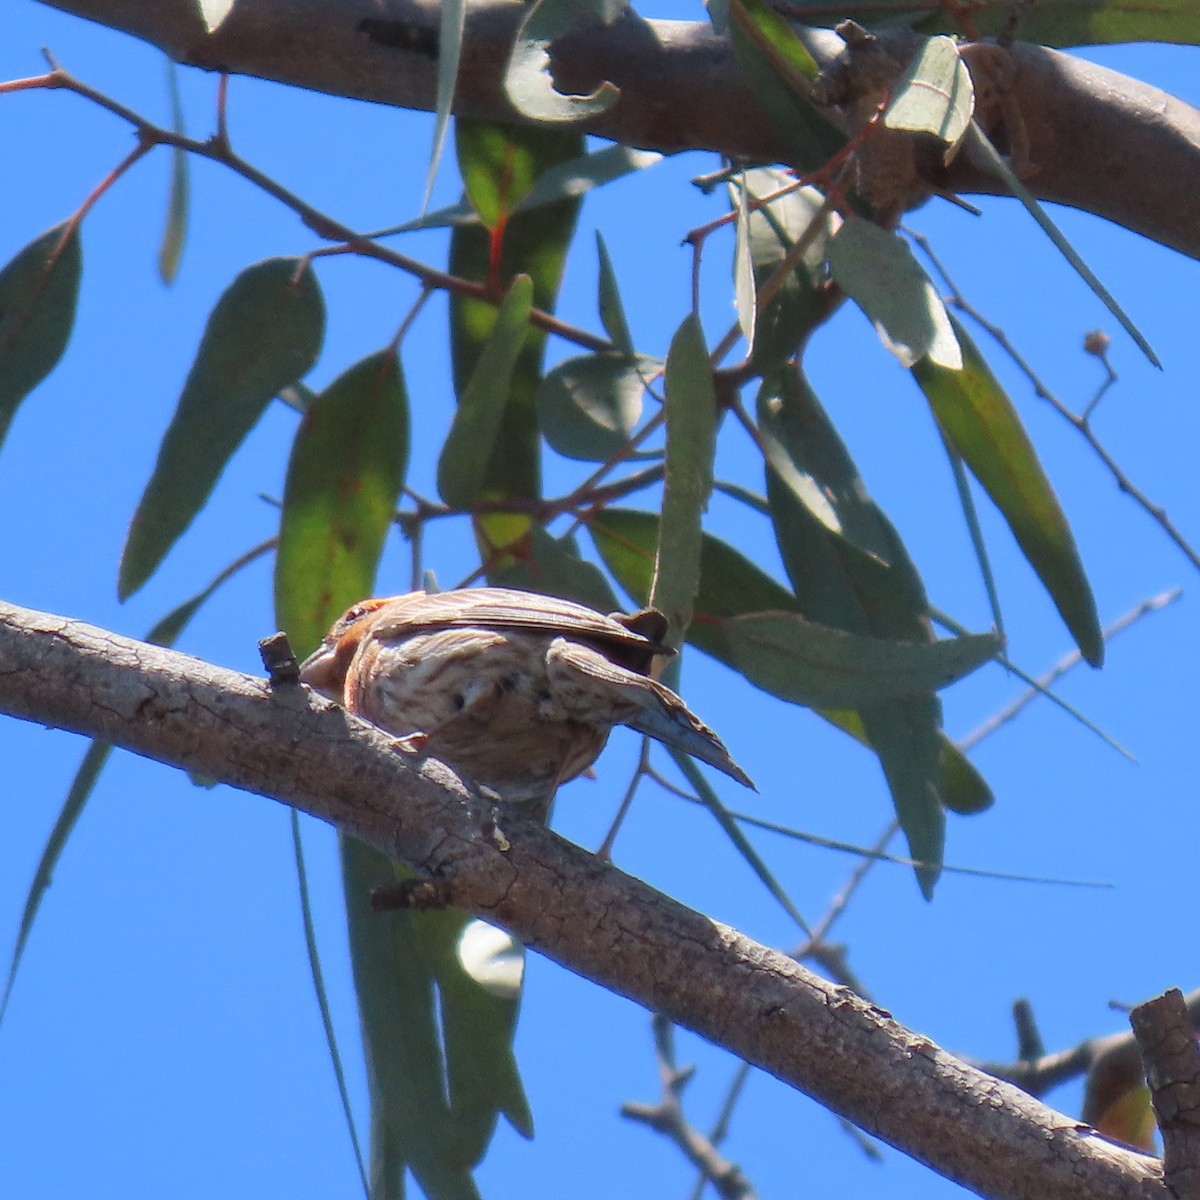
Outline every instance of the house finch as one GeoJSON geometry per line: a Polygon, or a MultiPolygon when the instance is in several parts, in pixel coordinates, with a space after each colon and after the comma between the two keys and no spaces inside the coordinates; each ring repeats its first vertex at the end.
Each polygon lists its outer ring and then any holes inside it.
{"type": "Polygon", "coordinates": [[[558,785],[579,775],[597,759],[614,724],[625,724],[709,763],[747,786],[753,786],[714,732],[702,723],[675,693],[647,675],[654,656],[674,653],[660,642],[667,630],[667,620],[655,610],[608,616],[564,600],[509,589],[483,588],[365,600],[351,607],[332,627],[321,647],[302,664],[301,679],[326,696],[403,740],[410,749],[438,759],[508,801],[540,800],[547,807],[558,785]]]}

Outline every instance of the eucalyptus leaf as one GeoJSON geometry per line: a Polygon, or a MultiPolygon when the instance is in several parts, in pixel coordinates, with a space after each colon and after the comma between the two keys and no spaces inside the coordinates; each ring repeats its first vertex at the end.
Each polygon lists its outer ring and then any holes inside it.
{"type": "Polygon", "coordinates": [[[917,695],[948,686],[993,658],[1001,646],[994,634],[971,635],[932,642],[910,642],[862,636],[810,622],[794,612],[746,613],[713,623],[722,641],[726,659],[760,688],[790,701],[812,707],[863,707],[917,695]]]}
{"type": "Polygon", "coordinates": [[[0,272],[0,444],[20,403],[51,371],[64,353],[73,327],[82,268],[82,254],[78,226],[66,222],[47,231],[19,252],[0,272]]]}
{"type": "Polygon", "coordinates": [[[312,267],[298,259],[272,258],[246,269],[223,294],[211,315],[173,417],[161,443],[157,462],[131,522],[120,565],[117,593],[125,599],[148,580],[206,502],[225,467],[275,395],[304,376],[316,360],[324,335],[324,304],[312,267]]]}
{"type": "Polygon", "coordinates": [[[435,123],[424,195],[422,201],[422,211],[427,207],[443,152],[457,82],[462,46],[467,0],[443,0],[439,3],[440,25],[438,38],[437,79],[435,102],[435,123]]]}
{"type": "Polygon", "coordinates": [[[967,132],[974,114],[974,93],[972,79],[953,39],[948,37],[934,37],[927,40],[893,88],[893,96],[883,116],[883,123],[889,128],[933,135],[948,145],[943,160],[950,162],[967,132]]]}
{"type": "Polygon", "coordinates": [[[711,495],[717,418],[717,399],[709,355],[698,316],[690,312],[672,338],[665,370],[667,434],[664,489],[661,522],[650,601],[670,622],[669,640],[674,644],[682,639],[691,620],[695,595],[699,584],[702,537],[701,521],[711,495]]]}
{"type": "Polygon", "coordinates": [[[372,593],[386,534],[391,526],[407,466],[409,442],[409,410],[403,379],[395,352],[390,349],[371,355],[350,367],[311,402],[301,420],[292,449],[285,486],[275,576],[276,614],[300,654],[311,653],[332,621],[348,605],[372,593]]]}
{"type": "Polygon", "coordinates": [[[636,353],[626,318],[613,265],[601,233],[597,229],[596,236],[598,263],[598,307],[602,323],[617,351],[629,359],[636,353]]]}
{"type": "MultiPolygon", "coordinates": [[[[520,501],[511,512],[495,509],[475,515],[476,540],[490,570],[500,568],[508,560],[507,547],[520,545],[535,525],[528,503],[541,495],[541,439],[537,424],[536,393],[541,378],[546,334],[530,324],[525,330],[509,382],[508,399],[476,493],[494,500],[511,496],[520,501]]],[[[553,311],[580,205],[578,197],[567,197],[531,212],[507,210],[501,230],[491,231],[478,226],[460,226],[452,234],[449,267],[451,273],[495,288],[525,273],[532,281],[533,304],[545,311],[553,311]]],[[[477,189],[499,196],[509,196],[509,180],[528,181],[530,189],[549,170],[582,157],[585,139],[578,132],[548,127],[519,127],[458,120],[455,124],[460,158],[472,171],[477,189]],[[493,154],[487,158],[475,155],[484,128],[493,154]]],[[[453,295],[449,306],[454,391],[461,403],[500,316],[495,305],[474,297],[453,295]]]]}
{"type": "Polygon", "coordinates": [[[1065,515],[1014,406],[963,327],[955,321],[956,335],[965,355],[962,371],[948,371],[927,360],[914,365],[914,375],[950,444],[962,458],[1004,516],[1025,555],[1050,594],[1086,660],[1096,667],[1104,661],[1104,641],[1094,597],[1065,515]]]}
{"type": "Polygon", "coordinates": [[[564,360],[545,375],[538,389],[537,400],[539,428],[550,446],[565,457],[587,461],[604,462],[625,450],[642,414],[642,401],[647,379],[662,369],[661,361],[644,357],[629,358],[623,354],[597,353],[564,360]]]}
{"type": "MultiPolygon", "coordinates": [[[[189,210],[189,153],[179,146],[172,146],[171,151],[170,185],[167,206],[167,218],[159,250],[158,263],[160,277],[166,285],[172,283],[177,274],[185,241],[189,210]]],[[[184,120],[176,64],[168,57],[166,68],[173,132],[180,135],[185,133],[184,120]]]]}
{"type": "Polygon", "coordinates": [[[830,241],[829,260],[833,278],[872,321],[882,341],[906,368],[926,356],[938,365],[955,370],[962,367],[962,355],[947,312],[937,291],[903,239],[867,220],[851,216],[830,241]]]}
{"type": "Polygon", "coordinates": [[[531,119],[548,122],[571,122],[603,114],[617,101],[620,91],[605,80],[589,95],[564,94],[557,90],[550,69],[550,46],[586,16],[595,16],[607,22],[612,20],[614,9],[609,0],[536,0],[521,24],[504,77],[505,94],[519,114],[531,119]]]}
{"type": "Polygon", "coordinates": [[[445,503],[462,508],[469,508],[484,480],[485,469],[493,451],[507,404],[513,372],[525,338],[532,301],[533,286],[529,275],[520,275],[513,282],[500,307],[494,325],[460,401],[449,433],[443,446],[438,465],[438,491],[445,503]]]}
{"type": "Polygon", "coordinates": [[[793,27],[764,0],[729,0],[728,12],[732,46],[746,82],[775,127],[787,151],[789,165],[801,171],[812,171],[824,164],[844,145],[845,138],[811,97],[811,84],[819,69],[793,27]]]}

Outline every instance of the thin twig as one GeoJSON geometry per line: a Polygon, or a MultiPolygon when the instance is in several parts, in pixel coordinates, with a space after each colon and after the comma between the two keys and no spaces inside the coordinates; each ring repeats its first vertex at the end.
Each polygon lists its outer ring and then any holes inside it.
{"type": "MultiPolygon", "coordinates": [[[[1012,720],[1029,704],[1054,685],[1059,679],[1082,661],[1080,650],[1075,649],[1061,658],[1051,669],[1037,679],[1038,686],[1027,689],[1011,703],[980,724],[977,728],[957,742],[958,747],[965,752],[973,748],[984,738],[1012,720]]],[[[1103,636],[1106,643],[1148,614],[1160,610],[1179,599],[1183,593],[1181,588],[1174,588],[1156,596],[1147,598],[1113,622],[1104,630],[1103,636]]]]}
{"type": "MultiPolygon", "coordinates": [[[[383,262],[416,277],[427,290],[441,290],[498,305],[503,296],[489,286],[441,271],[378,243],[313,206],[252,165],[231,148],[225,126],[224,104],[218,106],[218,132],[206,140],[196,139],[158,125],[55,65],[49,74],[1,83],[0,93],[33,89],[63,89],[77,94],[132,125],[145,149],[139,149],[139,155],[157,145],[170,146],[221,164],[293,211],[317,237],[342,244],[319,253],[349,253],[383,262]]],[[[572,325],[541,309],[532,308],[529,319],[531,325],[594,352],[611,352],[616,348],[609,340],[572,325]]]]}

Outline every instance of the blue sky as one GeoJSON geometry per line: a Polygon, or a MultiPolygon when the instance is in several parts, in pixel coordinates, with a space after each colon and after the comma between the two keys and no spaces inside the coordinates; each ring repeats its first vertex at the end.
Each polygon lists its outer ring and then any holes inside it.
{"type": "MultiPolygon", "coordinates": [[[[305,963],[286,811],[121,753],[112,759],[54,877],[0,1039],[0,1194],[58,1196],[352,1195],[357,1183],[305,963]]],[[[1060,690],[1137,756],[1136,767],[1043,702],[974,753],[998,798],[989,814],[951,821],[947,862],[1002,871],[1108,881],[1110,891],[946,877],[927,905],[904,867],[876,867],[837,930],[873,998],[906,1023],[962,1054],[1002,1059],[1014,1053],[1010,1001],[1028,995],[1050,1048],[1122,1027],[1107,1001],[1136,1002],[1170,985],[1195,986],[1193,944],[1177,914],[1195,872],[1197,770],[1192,737],[1198,662],[1196,602],[1189,596],[1115,641],[1103,672],[1075,671],[1060,690]]],[[[137,166],[87,219],[79,321],[65,360],[22,408],[0,453],[0,545],[5,599],[138,635],[250,545],[272,534],[276,513],[258,494],[280,495],[294,415],[275,405],[227,470],[211,503],[149,585],[123,606],[114,593],[120,547],[209,310],[239,269],[268,255],[304,253],[314,243],[294,218],[217,167],[193,165],[193,223],[178,282],[165,290],[154,271],[169,165],[160,152],[137,166]]],[[[1121,381],[1103,402],[1096,427],[1126,471],[1197,540],[1200,508],[1189,463],[1197,440],[1196,264],[1084,214],[1056,212],[1064,231],[1153,342],[1166,370],[1154,372],[1015,204],[989,201],[976,219],[936,201],[913,216],[962,286],[1065,401],[1079,409],[1102,379],[1099,365],[1079,350],[1087,329],[1108,328],[1121,381]]],[[[486,1196],[684,1193],[692,1177],[672,1148],[616,1115],[621,1101],[656,1098],[647,1014],[536,958],[531,962],[517,1045],[539,1133],[531,1146],[503,1129],[478,1178],[486,1196]]],[[[944,458],[919,393],[848,307],[814,345],[807,366],[870,486],[907,541],[935,604],[978,629],[991,621],[944,458]]],[[[432,123],[428,118],[234,79],[230,128],[239,151],[302,195],[361,229],[396,223],[419,208],[432,123]]],[[[863,843],[877,835],[891,811],[876,763],[806,713],[770,701],[695,653],[685,661],[684,692],[760,784],[757,798],[719,783],[726,802],[816,834],[863,843]]],[[[605,232],[639,348],[661,354],[688,306],[688,259],[679,238],[720,210],[687,183],[715,160],[690,154],[589,197],[559,311],[597,329],[592,228],[605,232]]],[[[1026,382],[996,359],[1070,517],[1105,621],[1176,584],[1192,590],[1195,572],[1026,382]]],[[[132,144],[120,122],[65,93],[0,96],[0,261],[68,215],[132,144]]],[[[812,1192],[927,1197],[957,1192],[891,1150],[874,1166],[814,1103],[759,1075],[748,1086],[726,1148],[765,1194],[779,1194],[801,1174],[812,1192]]],[[[621,867],[771,945],[790,946],[798,935],[703,813],[647,788],[616,847],[621,867]]],[[[28,882],[85,745],[76,737],[6,720],[0,728],[8,784],[0,815],[0,939],[14,935],[28,882]]],[[[0,15],[0,78],[39,74],[43,44],[80,77],[165,120],[164,66],[156,51],[24,0],[0,15]]],[[[330,322],[315,387],[387,341],[415,295],[413,282],[384,267],[336,259],[319,266],[330,322]]],[[[981,500],[1015,661],[1037,673],[1070,649],[1068,636],[1000,520],[981,500]]],[[[238,577],[195,619],[180,648],[226,666],[257,672],[256,639],[273,630],[268,563],[238,577]]],[[[432,495],[436,452],[453,411],[443,341],[444,301],[435,298],[403,356],[417,428],[410,481],[432,495]]],[[[360,1114],[364,1109],[331,833],[309,822],[305,832],[328,976],[360,1114]]],[[[807,918],[819,918],[855,863],[846,856],[756,833],[754,840],[807,918]]],[[[587,847],[599,843],[636,757],[635,739],[616,736],[595,780],[563,790],[556,827],[587,847]]],[[[1193,51],[1126,46],[1092,56],[1200,104],[1193,51]]],[[[946,693],[947,730],[961,737],[1021,690],[994,666],[946,693]]],[[[700,1066],[687,1098],[697,1125],[710,1123],[735,1063],[686,1035],[680,1056],[700,1066]]],[[[711,527],[777,570],[771,534],[717,497],[711,527]]],[[[729,324],[728,244],[713,244],[707,261],[705,321],[713,337],[729,324]]],[[[427,558],[445,585],[473,567],[466,529],[444,529],[427,558]]],[[[190,71],[181,77],[191,133],[210,128],[215,79],[190,71]]],[[[727,430],[717,465],[722,476],[761,486],[744,438],[727,430]]],[[[381,571],[389,591],[407,587],[407,550],[396,538],[381,571]]],[[[442,235],[425,234],[403,248],[436,264],[444,259],[442,235]]],[[[577,481],[577,466],[550,457],[548,488],[577,481]]],[[[452,165],[442,171],[435,204],[457,197],[452,165]]],[[[1050,1101],[1071,1112],[1079,1097],[1068,1088],[1050,1101]]]]}

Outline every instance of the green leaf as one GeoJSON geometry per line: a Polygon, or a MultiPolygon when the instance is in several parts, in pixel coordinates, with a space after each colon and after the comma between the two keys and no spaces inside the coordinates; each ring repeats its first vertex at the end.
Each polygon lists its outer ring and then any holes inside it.
{"type": "Polygon", "coordinates": [[[437,81],[435,103],[435,123],[425,190],[422,202],[422,211],[427,207],[442,155],[457,82],[462,46],[466,7],[466,0],[441,0],[437,61],[437,81]]]}
{"type": "Polygon", "coordinates": [[[353,839],[342,835],[340,843],[353,975],[360,1013],[372,1113],[370,1177],[372,1200],[389,1200],[403,1196],[405,1166],[411,1169],[424,1193],[435,1200],[477,1200],[478,1194],[471,1176],[473,1140],[456,1129],[446,1095],[446,1071],[436,1019],[436,973],[423,945],[419,925],[428,914],[402,911],[374,913],[368,902],[374,888],[393,884],[402,874],[385,856],[353,839]]]}
{"type": "MultiPolygon", "coordinates": [[[[516,497],[523,502],[514,513],[496,512],[479,515],[474,523],[481,551],[492,569],[504,563],[503,549],[527,536],[533,525],[526,502],[541,495],[541,437],[537,426],[536,394],[541,375],[546,334],[529,325],[512,376],[508,400],[478,494],[493,499],[516,497]]],[[[452,234],[449,270],[456,275],[498,288],[521,272],[533,280],[533,304],[546,311],[553,311],[580,202],[571,197],[530,212],[514,212],[505,220],[502,230],[492,234],[480,227],[462,226],[452,234]]],[[[494,126],[505,147],[490,168],[483,161],[471,163],[478,175],[491,168],[498,174],[489,187],[495,192],[505,192],[504,175],[536,179],[561,164],[580,159],[584,141],[580,134],[556,129],[494,126]]],[[[499,315],[495,305],[469,297],[452,296],[450,312],[453,374],[456,394],[461,400],[499,315]]],[[[460,144],[464,129],[476,123],[455,121],[460,144]]]]}
{"type": "Polygon", "coordinates": [[[581,558],[574,537],[569,534],[560,539],[552,536],[540,525],[531,530],[528,552],[490,573],[490,581],[494,586],[534,592],[578,602],[605,613],[616,611],[620,606],[605,576],[595,564],[581,558]]]}
{"type": "Polygon", "coordinates": [[[955,41],[948,37],[934,37],[926,41],[893,88],[893,97],[884,114],[883,123],[889,128],[933,135],[947,144],[945,163],[950,162],[969,127],[974,114],[974,91],[970,73],[961,58],[955,41]]]}
{"type": "Polygon", "coordinates": [[[340,839],[354,978],[361,1014],[372,1109],[371,1200],[402,1195],[403,1169],[409,1166],[425,1194],[435,1200],[473,1200],[478,1195],[469,1170],[480,1161],[501,1111],[521,1135],[532,1135],[532,1122],[511,1047],[518,1006],[472,978],[458,956],[459,941],[473,918],[461,911],[373,913],[368,905],[371,891],[409,875],[378,852],[348,837],[340,839]]]}
{"type": "Polygon", "coordinates": [[[802,172],[816,169],[830,159],[845,143],[845,137],[810,98],[811,82],[819,72],[816,64],[790,24],[763,0],[730,0],[728,8],[733,49],[746,83],[774,125],[788,153],[788,164],[802,172]]]}
{"type": "Polygon", "coordinates": [[[636,352],[625,315],[613,266],[601,233],[597,228],[595,233],[599,266],[598,291],[598,307],[602,323],[617,350],[627,358],[632,358],[636,352]]]}
{"type": "Polygon", "coordinates": [[[754,365],[763,374],[788,360],[811,332],[828,315],[829,305],[823,270],[828,251],[829,221],[822,195],[814,188],[794,188],[794,179],[786,172],[771,168],[758,168],[744,172],[743,180],[749,202],[773,196],[769,203],[752,206],[749,217],[750,253],[754,269],[755,288],[760,294],[755,326],[754,365]],[[799,262],[779,286],[775,280],[777,272],[800,239],[808,240],[799,262]],[[783,188],[790,188],[783,195],[775,195],[783,188]],[[769,296],[767,288],[777,289],[769,296]]]}
{"type": "Polygon", "coordinates": [[[965,355],[962,371],[949,371],[926,360],[915,365],[913,373],[950,444],[958,452],[1006,519],[1024,554],[1044,584],[1087,661],[1097,667],[1104,661],[1104,643],[1094,598],[1068,523],[1018,414],[965,329],[955,321],[956,335],[965,355]]]}
{"type": "MultiPolygon", "coordinates": [[[[926,642],[858,636],[803,620],[794,595],[728,544],[707,534],[702,539],[700,583],[687,640],[741,672],[747,666],[756,685],[792,702],[836,708],[943,687],[992,658],[999,646],[994,635],[984,634],[926,642]],[[804,678],[793,674],[791,667],[809,672],[804,678]],[[789,668],[769,660],[786,658],[789,668]]],[[[657,514],[610,507],[589,520],[589,530],[605,564],[638,604],[647,602],[659,526],[657,514]]]]}
{"type": "Polygon", "coordinates": [[[734,260],[735,304],[739,326],[746,343],[748,357],[754,353],[757,304],[755,270],[751,254],[749,213],[744,177],[740,186],[734,189],[735,210],[737,215],[734,260]]]}
{"type": "Polygon", "coordinates": [[[665,615],[670,623],[669,641],[677,645],[690,625],[701,570],[702,520],[711,492],[718,406],[710,359],[698,315],[689,312],[671,340],[665,371],[666,405],[666,457],[662,515],[649,603],[665,615]]]}
{"type": "Polygon", "coordinates": [[[810,707],[859,708],[937,690],[965,676],[994,657],[1000,642],[992,633],[927,642],[910,642],[862,636],[810,622],[797,613],[782,612],[748,613],[712,623],[723,649],[721,657],[757,686],[784,699],[810,707]]]}
{"type": "Polygon", "coordinates": [[[515,211],[525,213],[562,200],[582,199],[593,188],[605,185],[633,172],[657,164],[664,156],[660,153],[616,145],[612,145],[573,157],[542,170],[533,186],[517,205],[515,211]]]}
{"type": "Polygon", "coordinates": [[[406,472],[409,446],[409,413],[404,383],[394,349],[371,355],[350,367],[311,402],[301,419],[291,452],[284,492],[275,575],[276,617],[301,656],[315,649],[331,622],[350,604],[372,593],[378,564],[406,472]]]}
{"type": "MultiPolygon", "coordinates": [[[[528,213],[563,200],[581,199],[590,190],[662,161],[663,154],[613,145],[576,156],[544,170],[533,185],[512,207],[513,212],[528,213]]],[[[464,200],[377,233],[375,238],[421,229],[455,226],[480,223],[480,215],[468,200],[464,200]]]]}
{"type": "Polygon", "coordinates": [[[601,353],[571,358],[557,365],[542,380],[537,393],[538,423],[543,435],[550,446],[565,457],[586,461],[604,462],[625,450],[642,413],[645,380],[662,368],[659,360],[643,357],[630,358],[623,354],[601,353]]]}
{"type": "Polygon", "coordinates": [[[309,877],[303,851],[299,812],[293,808],[288,811],[299,889],[299,897],[306,948],[312,980],[345,1120],[365,1197],[370,1200],[370,1187],[354,1115],[321,964],[309,887],[309,877]]]}
{"type": "Polygon", "coordinates": [[[0,444],[4,438],[18,405],[51,371],[64,352],[73,326],[82,268],[82,255],[78,227],[68,222],[51,229],[24,248],[0,272],[0,444]]]}
{"type": "Polygon", "coordinates": [[[10,962],[4,994],[0,1002],[0,1022],[5,1015],[20,965],[42,901],[50,885],[60,857],[105,764],[113,748],[110,743],[94,740],[90,744],[73,779],[67,796],[44,847],[27,893],[10,962]]]}
{"type": "MultiPolygon", "coordinates": [[[[790,591],[729,545],[706,533],[701,538],[701,573],[694,609],[696,617],[705,616],[705,621],[695,620],[688,630],[688,641],[713,654],[706,628],[708,617],[725,617],[747,612],[785,610],[796,603],[790,591]]],[[[637,605],[644,606],[649,600],[660,529],[659,514],[613,506],[590,516],[586,524],[604,564],[637,605]]]]}
{"type": "Polygon", "coordinates": [[[850,217],[829,242],[829,264],[834,279],[872,321],[882,341],[906,368],[927,355],[935,362],[950,369],[960,369],[963,359],[947,312],[939,294],[903,239],[866,220],[850,217]]]}
{"type": "Polygon", "coordinates": [[[526,275],[519,275],[513,282],[499,310],[496,320],[469,382],[462,395],[438,462],[438,489],[443,501],[455,507],[467,509],[479,494],[509,400],[513,372],[525,339],[533,295],[532,280],[526,275]]]}
{"type": "MultiPolygon", "coordinates": [[[[926,643],[933,638],[924,589],[918,573],[896,531],[870,495],[838,433],[798,369],[788,365],[764,381],[757,400],[761,437],[774,440],[775,453],[767,459],[767,491],[776,538],[800,611],[811,620],[855,633],[926,643]],[[833,509],[837,524],[833,526],[807,497],[815,488],[833,509]],[[809,483],[803,491],[796,487],[783,465],[809,483]]],[[[945,777],[940,702],[930,693],[861,706],[856,716],[865,741],[877,752],[914,859],[938,863],[944,834],[942,785],[945,777]]],[[[918,879],[927,896],[937,874],[918,867],[918,879]]]]}
{"type": "Polygon", "coordinates": [[[1161,362],[1147,340],[1111,294],[1090,269],[1028,189],[1024,186],[976,123],[971,122],[967,143],[967,153],[977,167],[1000,178],[1021,203],[1088,286],[1118,321],[1154,366],[1161,368],[1161,362]]]}
{"type": "Polygon", "coordinates": [[[456,151],[468,201],[488,229],[497,230],[531,191],[545,165],[538,153],[521,153],[509,129],[496,123],[458,119],[455,126],[456,151]]]}
{"type": "Polygon", "coordinates": [[[571,122],[599,115],[610,109],[619,97],[619,90],[606,80],[590,95],[564,94],[557,90],[550,67],[550,45],[574,26],[590,16],[611,20],[614,9],[606,0],[537,0],[521,24],[504,77],[505,94],[518,113],[533,120],[548,122],[571,122]]]}
{"type": "Polygon", "coordinates": [[[275,258],[255,265],[243,272],[225,292],[212,313],[174,415],[162,441],[156,465],[131,522],[119,570],[118,595],[124,600],[147,581],[208,499],[222,471],[276,393],[300,379],[314,364],[324,335],[324,305],[312,268],[296,259],[275,258]]]}
{"type": "MultiPolygon", "coordinates": [[[[171,168],[170,187],[167,206],[167,218],[159,251],[158,264],[160,277],[165,284],[172,284],[178,271],[187,230],[189,207],[189,153],[175,145],[171,150],[171,168]]],[[[168,88],[173,132],[180,135],[185,133],[184,119],[175,63],[168,58],[166,62],[168,88]]]]}

